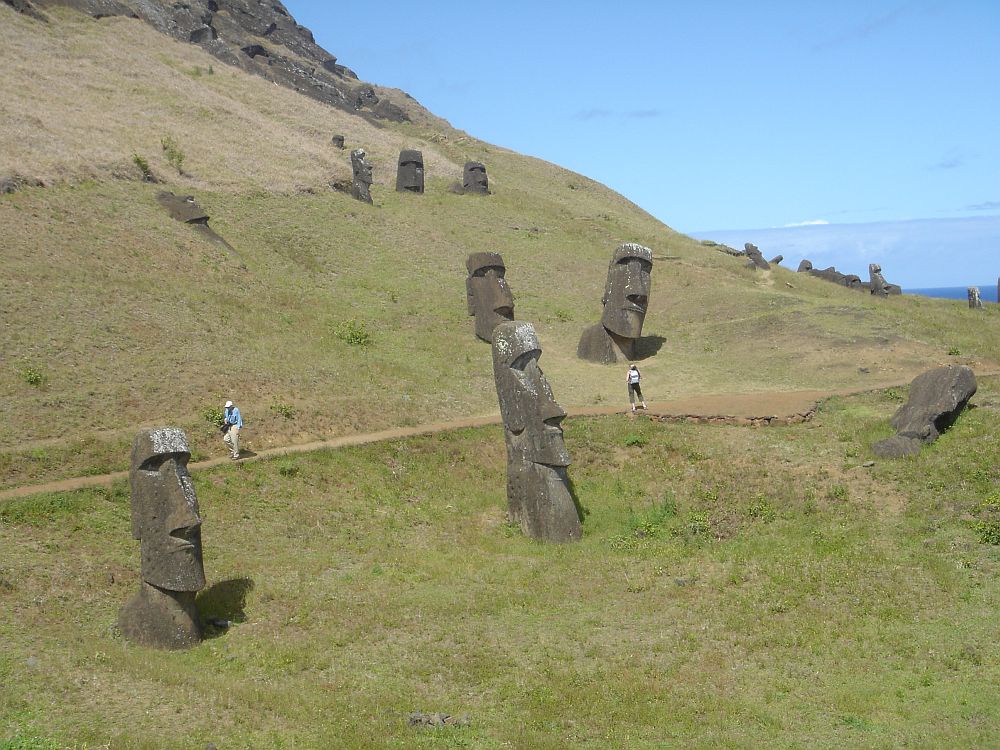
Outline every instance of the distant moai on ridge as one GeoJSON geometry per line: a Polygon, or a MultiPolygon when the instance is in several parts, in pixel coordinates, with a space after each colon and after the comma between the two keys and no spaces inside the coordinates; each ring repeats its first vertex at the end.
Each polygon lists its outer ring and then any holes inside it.
{"type": "Polygon", "coordinates": [[[372,166],[365,161],[366,157],[366,153],[363,149],[359,148],[351,152],[352,173],[353,174],[351,195],[356,199],[369,204],[374,203],[370,194],[370,187],[373,183],[372,166]]]}
{"type": "Polygon", "coordinates": [[[133,443],[130,470],[132,534],[140,542],[141,578],[140,591],[122,607],[119,617],[119,628],[126,639],[143,645],[163,649],[187,648],[201,641],[201,630],[194,595],[205,586],[201,540],[201,521],[196,495],[187,465],[191,452],[186,436],[179,428],[162,427],[140,431],[133,443]]]}
{"type": "Polygon", "coordinates": [[[400,152],[398,162],[396,185],[396,192],[412,192],[420,194],[424,193],[424,164],[422,154],[419,150],[405,149],[400,152]]]}
{"type": "Polygon", "coordinates": [[[480,194],[489,194],[488,178],[485,165],[480,162],[469,161],[465,163],[463,173],[463,188],[465,193],[480,194]]]}
{"type": "Polygon", "coordinates": [[[648,298],[651,287],[652,250],[636,243],[624,243],[614,253],[609,266],[604,294],[602,298],[603,310],[601,322],[584,330],[578,345],[577,356],[584,360],[606,364],[635,359],[648,304],[648,298]]]}
{"type": "Polygon", "coordinates": [[[968,305],[970,309],[983,309],[983,303],[981,297],[980,289],[974,286],[972,287],[968,287],[967,291],[968,301],[968,305]]]}
{"type": "Polygon", "coordinates": [[[562,542],[578,540],[582,537],[580,514],[571,491],[567,470],[570,458],[565,445],[561,423],[566,413],[555,400],[550,387],[538,363],[541,347],[532,324],[524,321],[505,321],[494,329],[492,348],[494,375],[507,449],[507,491],[509,514],[527,536],[543,541],[562,542]]]}
{"type": "Polygon", "coordinates": [[[747,242],[744,246],[745,254],[748,259],[747,267],[755,269],[770,270],[770,265],[763,257],[761,252],[754,244],[747,242]]]}
{"type": "Polygon", "coordinates": [[[514,305],[512,293],[505,279],[505,265],[501,256],[493,251],[469,254],[466,265],[468,272],[466,282],[468,315],[475,317],[475,336],[487,342],[492,342],[494,328],[501,323],[514,320],[514,305]]]}

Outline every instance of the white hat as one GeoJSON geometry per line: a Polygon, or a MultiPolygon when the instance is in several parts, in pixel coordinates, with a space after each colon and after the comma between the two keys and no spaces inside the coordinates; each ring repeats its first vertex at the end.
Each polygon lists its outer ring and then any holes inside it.
{"type": "Polygon", "coordinates": [[[233,406],[233,402],[231,400],[227,400],[225,404],[225,408],[228,408],[233,406]]]}

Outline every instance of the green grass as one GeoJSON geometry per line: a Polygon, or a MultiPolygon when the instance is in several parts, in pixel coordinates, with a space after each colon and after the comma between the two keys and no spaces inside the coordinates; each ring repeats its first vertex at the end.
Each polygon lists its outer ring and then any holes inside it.
{"type": "Polygon", "coordinates": [[[621,418],[573,420],[566,424],[573,482],[586,515],[581,543],[549,547],[528,541],[504,520],[504,443],[496,426],[291,457],[197,473],[208,581],[201,605],[238,623],[185,654],[152,652],[124,643],[112,628],[118,609],[137,585],[138,549],[130,537],[126,487],[30,498],[0,505],[0,549],[18,551],[0,558],[1,713],[5,735],[43,737],[55,746],[191,747],[323,748],[336,736],[338,747],[812,747],[989,747],[998,728],[996,617],[1000,548],[980,543],[969,514],[1000,487],[995,437],[1000,383],[989,378],[955,427],[916,457],[864,467],[898,402],[885,393],[829,401],[809,424],[767,429],[654,423],[621,418]],[[410,711],[468,714],[469,725],[434,730],[406,726],[410,711]]]}

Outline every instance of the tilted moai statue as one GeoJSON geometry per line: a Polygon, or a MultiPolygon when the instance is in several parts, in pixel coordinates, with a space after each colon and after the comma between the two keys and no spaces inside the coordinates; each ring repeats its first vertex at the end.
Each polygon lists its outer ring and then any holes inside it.
{"type": "Polygon", "coordinates": [[[524,321],[507,321],[499,324],[494,331],[492,350],[495,382],[503,424],[508,457],[507,474],[507,492],[510,517],[519,524],[525,534],[539,540],[560,542],[578,540],[582,534],[579,512],[570,490],[567,469],[570,459],[565,446],[561,424],[566,414],[554,399],[551,389],[538,363],[541,347],[532,324],[524,321]]]}
{"type": "Polygon", "coordinates": [[[512,294],[505,280],[505,266],[501,256],[497,253],[489,252],[472,253],[467,260],[468,277],[466,281],[468,314],[475,317],[475,336],[491,343],[495,327],[500,323],[514,319],[513,302],[512,294]]]}
{"type": "Polygon", "coordinates": [[[779,254],[767,262],[771,265],[779,265],[784,259],[783,255],[779,254]]]}
{"type": "Polygon", "coordinates": [[[586,329],[581,337],[578,347],[578,357],[586,360],[605,364],[634,359],[646,312],[651,283],[652,253],[650,249],[635,243],[624,243],[614,253],[609,268],[602,302],[604,309],[601,322],[586,329]]]}
{"type": "Polygon", "coordinates": [[[483,194],[489,194],[488,181],[485,165],[479,162],[471,162],[465,162],[463,176],[463,188],[466,193],[483,194]]]}
{"type": "Polygon", "coordinates": [[[763,258],[762,253],[754,244],[747,242],[744,247],[746,255],[748,259],[747,267],[756,269],[769,270],[770,266],[767,261],[763,258]]]}
{"type": "Polygon", "coordinates": [[[869,264],[869,275],[870,277],[869,288],[871,295],[883,296],[887,296],[886,286],[886,282],[881,273],[881,267],[877,264],[869,264]]]}
{"type": "Polygon", "coordinates": [[[352,196],[361,201],[371,204],[373,203],[370,193],[370,187],[373,182],[372,171],[372,166],[365,162],[366,152],[361,148],[351,151],[351,159],[353,176],[352,189],[352,196]]]}
{"type": "Polygon", "coordinates": [[[401,192],[406,191],[423,194],[424,190],[424,166],[422,154],[419,150],[406,149],[401,151],[399,155],[396,185],[396,191],[401,192]]]}
{"type": "Polygon", "coordinates": [[[796,271],[800,273],[805,272],[809,272],[813,270],[813,265],[810,260],[806,259],[802,259],[796,271]]]}
{"type": "Polygon", "coordinates": [[[978,287],[970,287],[967,289],[968,299],[968,304],[970,309],[983,309],[983,304],[980,291],[978,287]]]}
{"type": "Polygon", "coordinates": [[[201,631],[194,597],[205,585],[202,555],[199,508],[187,463],[190,457],[190,448],[184,432],[177,428],[164,427],[140,431],[133,444],[130,471],[132,534],[140,541],[141,577],[140,591],[121,608],[119,625],[123,634],[128,640],[147,646],[165,649],[180,649],[192,646],[201,640],[201,631]]]}

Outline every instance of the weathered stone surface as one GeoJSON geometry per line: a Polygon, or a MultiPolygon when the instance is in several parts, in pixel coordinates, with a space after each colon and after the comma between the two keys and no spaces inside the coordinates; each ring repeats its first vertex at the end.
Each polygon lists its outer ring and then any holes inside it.
{"type": "Polygon", "coordinates": [[[488,180],[485,165],[480,162],[475,162],[471,161],[465,163],[463,173],[463,188],[466,193],[479,194],[489,194],[488,180]]]}
{"type": "Polygon", "coordinates": [[[584,330],[578,345],[578,358],[603,363],[611,363],[635,358],[636,345],[641,335],[651,286],[652,252],[649,248],[633,243],[624,243],[615,252],[610,262],[602,303],[604,307],[601,323],[584,330]]]}
{"type": "Polygon", "coordinates": [[[361,148],[351,151],[352,174],[353,172],[352,194],[356,199],[367,203],[372,204],[373,202],[370,192],[370,187],[373,181],[372,172],[372,166],[365,161],[366,152],[361,148]]]}
{"type": "Polygon", "coordinates": [[[475,335],[484,341],[491,342],[494,328],[501,323],[514,319],[514,306],[512,294],[505,280],[505,266],[502,258],[499,254],[490,252],[472,253],[467,260],[468,275],[466,280],[467,296],[467,304],[469,315],[475,316],[475,335]]]}
{"type": "MultiPolygon", "coordinates": [[[[275,0],[186,0],[182,2],[167,2],[163,0],[35,0],[38,6],[67,5],[97,18],[114,15],[138,17],[161,32],[184,42],[197,44],[220,60],[338,108],[359,112],[368,119],[385,119],[400,122],[410,120],[403,108],[377,95],[371,85],[359,83],[356,73],[337,63],[336,58],[317,44],[311,32],[298,24],[283,5],[275,0]]],[[[28,0],[1,0],[10,4],[32,5],[28,0]]]]}
{"type": "Polygon", "coordinates": [[[807,272],[813,270],[813,264],[808,259],[803,259],[800,263],[797,269],[798,273],[807,272]]]}
{"type": "Polygon", "coordinates": [[[967,291],[968,299],[968,304],[970,309],[983,309],[983,303],[981,297],[980,291],[978,287],[969,287],[967,291]]]}
{"type": "Polygon", "coordinates": [[[767,262],[772,265],[779,265],[784,259],[783,255],[779,254],[767,262]]]}
{"type": "Polygon", "coordinates": [[[159,204],[165,208],[173,219],[186,223],[207,225],[210,217],[196,202],[193,196],[178,196],[171,192],[161,190],[156,197],[159,204]]]}
{"type": "Polygon", "coordinates": [[[937,439],[941,433],[951,426],[976,391],[977,385],[975,376],[970,367],[949,365],[931,370],[921,374],[911,382],[909,400],[892,416],[891,423],[897,431],[897,436],[873,444],[873,450],[878,456],[891,457],[915,453],[912,443],[930,443],[937,439]]]}
{"type": "Polygon", "coordinates": [[[713,249],[731,256],[737,257],[741,257],[745,255],[744,252],[736,249],[724,244],[709,240],[701,240],[700,243],[704,247],[713,249]]]}
{"type": "Polygon", "coordinates": [[[121,611],[119,622],[124,636],[141,644],[161,648],[182,648],[192,645],[200,638],[200,629],[194,603],[194,594],[205,586],[201,542],[201,520],[194,488],[187,466],[191,451],[185,434],[178,428],[164,427],[140,431],[133,443],[130,472],[132,533],[140,542],[141,574],[143,582],[139,592],[121,611]]]}
{"type": "Polygon", "coordinates": [[[40,21],[47,22],[48,20],[46,15],[34,7],[30,0],[0,0],[20,13],[40,21]]]}
{"type": "Polygon", "coordinates": [[[519,524],[525,534],[539,540],[559,542],[578,540],[582,534],[579,513],[571,491],[566,467],[570,464],[561,426],[566,413],[554,399],[551,389],[538,363],[541,347],[532,324],[521,321],[501,322],[493,332],[493,361],[495,381],[503,424],[508,457],[507,482],[508,505],[511,519],[519,524]]]}
{"type": "Polygon", "coordinates": [[[331,139],[331,144],[336,147],[341,149],[345,149],[345,135],[333,135],[331,139]]]}
{"type": "Polygon", "coordinates": [[[764,270],[770,270],[770,265],[763,257],[759,249],[754,244],[747,242],[744,247],[745,254],[749,260],[748,267],[764,270]]]}
{"type": "Polygon", "coordinates": [[[411,192],[420,194],[424,193],[424,166],[422,154],[419,150],[405,149],[399,153],[396,186],[396,192],[411,192]]]}

